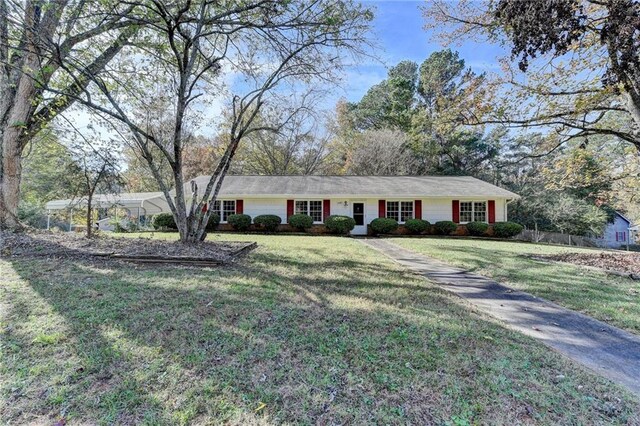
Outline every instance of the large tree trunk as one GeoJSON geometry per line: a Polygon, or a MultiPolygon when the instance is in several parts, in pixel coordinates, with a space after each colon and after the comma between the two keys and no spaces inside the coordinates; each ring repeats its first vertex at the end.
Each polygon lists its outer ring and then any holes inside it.
{"type": "Polygon", "coordinates": [[[14,230],[22,228],[17,216],[18,205],[20,196],[21,162],[21,157],[18,138],[5,131],[2,140],[2,145],[0,148],[0,156],[1,160],[0,169],[0,229],[10,229],[14,230]]]}
{"type": "Polygon", "coordinates": [[[635,138],[634,144],[637,150],[640,152],[640,96],[634,96],[634,94],[630,92],[626,92],[623,96],[626,103],[626,108],[631,116],[635,125],[633,134],[635,138]]]}
{"type": "MultiPolygon", "coordinates": [[[[9,110],[5,112],[6,118],[0,123],[2,135],[0,149],[0,229],[15,229],[22,228],[17,216],[18,205],[20,196],[21,164],[23,146],[24,128],[33,111],[32,100],[36,93],[36,89],[31,78],[24,76],[19,80],[18,87],[9,110]]],[[[35,58],[32,59],[31,66],[35,62],[35,58]]]]}
{"type": "MultiPolygon", "coordinates": [[[[0,121],[1,131],[0,148],[0,229],[18,229],[22,227],[17,216],[18,205],[20,196],[21,166],[22,152],[24,147],[25,129],[34,111],[34,99],[37,93],[33,78],[23,73],[17,81],[17,86],[14,92],[8,84],[8,80],[3,80],[3,84],[0,88],[0,94],[8,98],[3,100],[0,121]]],[[[38,59],[33,53],[27,53],[22,64],[26,69],[38,69],[38,59]]]]}

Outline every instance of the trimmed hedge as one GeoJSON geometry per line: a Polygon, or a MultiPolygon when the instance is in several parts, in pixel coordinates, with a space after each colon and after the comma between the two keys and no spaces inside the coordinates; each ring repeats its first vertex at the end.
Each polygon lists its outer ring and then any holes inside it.
{"type": "MultiPolygon", "coordinates": [[[[177,226],[173,217],[172,213],[160,213],[153,216],[152,221],[152,225],[156,230],[166,229],[177,230],[177,226]]],[[[209,216],[208,222],[206,228],[207,231],[212,231],[216,229],[220,222],[220,218],[218,214],[214,213],[209,216]]]]}
{"type": "Polygon", "coordinates": [[[421,234],[429,229],[431,225],[428,221],[420,219],[410,219],[405,222],[405,227],[410,233],[415,234],[421,234]]]}
{"type": "Polygon", "coordinates": [[[496,222],[493,227],[494,232],[494,236],[501,238],[510,238],[519,234],[523,230],[523,226],[517,223],[513,222],[496,222]]]}
{"type": "Polygon", "coordinates": [[[456,223],[452,221],[440,221],[435,223],[435,228],[437,233],[441,235],[448,235],[455,231],[456,231],[457,227],[456,223]]]}
{"type": "Polygon", "coordinates": [[[480,236],[485,235],[488,229],[489,229],[489,225],[487,223],[481,222],[469,222],[466,226],[467,230],[471,236],[480,236]]]}
{"type": "Polygon", "coordinates": [[[350,217],[346,216],[338,215],[330,215],[325,220],[325,225],[328,230],[334,233],[339,234],[348,234],[352,230],[353,230],[356,224],[354,219],[350,217]]]}
{"type": "Polygon", "coordinates": [[[313,223],[313,218],[306,214],[294,214],[289,217],[288,222],[291,226],[299,230],[303,231],[312,227],[313,223]]]}
{"type": "Polygon", "coordinates": [[[220,222],[220,216],[216,213],[212,213],[209,217],[206,228],[207,231],[214,231],[218,226],[220,222]]]}
{"type": "Polygon", "coordinates": [[[234,230],[241,231],[243,232],[248,230],[251,224],[251,218],[249,215],[241,214],[233,214],[227,217],[227,223],[231,224],[234,230]]]}
{"type": "Polygon", "coordinates": [[[152,219],[152,225],[155,229],[159,230],[164,229],[168,229],[177,230],[177,226],[174,219],[173,215],[170,213],[159,213],[154,215],[152,219]]]}
{"type": "Polygon", "coordinates": [[[398,228],[398,223],[395,219],[387,218],[377,218],[372,221],[370,225],[372,230],[376,235],[381,234],[386,234],[390,233],[394,231],[398,228]]]}
{"type": "Polygon", "coordinates": [[[267,232],[274,232],[279,228],[277,227],[281,224],[281,220],[280,216],[267,214],[268,215],[259,215],[254,218],[254,224],[258,225],[267,232]]]}

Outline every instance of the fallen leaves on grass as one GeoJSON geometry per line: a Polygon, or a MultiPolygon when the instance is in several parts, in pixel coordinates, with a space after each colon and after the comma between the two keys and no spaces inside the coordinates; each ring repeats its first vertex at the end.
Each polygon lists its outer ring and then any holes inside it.
{"type": "Polygon", "coordinates": [[[626,273],[640,276],[640,254],[634,253],[623,253],[602,252],[600,253],[564,253],[539,257],[546,260],[560,261],[579,265],[599,268],[611,271],[626,273]]]}
{"type": "Polygon", "coordinates": [[[32,230],[34,231],[16,233],[8,232],[0,232],[0,251],[3,257],[23,256],[56,257],[61,256],[79,258],[84,258],[104,253],[132,256],[148,255],[157,256],[178,256],[210,258],[221,262],[225,262],[231,259],[237,251],[247,246],[248,242],[216,241],[206,241],[198,243],[186,244],[175,241],[146,238],[114,238],[102,235],[91,238],[85,238],[82,234],[54,232],[32,230]]]}

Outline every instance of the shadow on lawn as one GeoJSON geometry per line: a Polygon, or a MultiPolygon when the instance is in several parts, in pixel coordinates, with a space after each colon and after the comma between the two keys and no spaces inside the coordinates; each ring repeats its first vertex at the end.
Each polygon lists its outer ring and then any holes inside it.
{"type": "MultiPolygon", "coordinates": [[[[69,415],[83,422],[171,424],[201,420],[238,423],[297,421],[308,422],[393,422],[409,420],[420,423],[440,422],[452,416],[477,420],[493,410],[514,421],[531,420],[531,409],[547,410],[545,398],[572,400],[576,404],[594,404],[573,393],[570,379],[559,387],[539,390],[540,395],[506,399],[499,395],[517,392],[510,387],[533,380],[550,385],[557,370],[531,371],[530,365],[548,365],[548,354],[536,345],[452,304],[450,298],[407,272],[389,271],[388,265],[351,259],[311,260],[308,255],[324,256],[327,251],[306,246],[303,253],[254,252],[249,260],[233,267],[210,270],[162,267],[139,267],[124,263],[62,260],[55,264],[43,259],[11,259],[12,268],[29,285],[10,293],[8,318],[14,324],[9,346],[11,354],[29,366],[55,358],[60,364],[61,381],[28,373],[37,392],[49,392],[52,387],[63,387],[66,397],[52,402],[34,394],[34,389],[9,395],[10,413],[21,421],[32,421],[35,416],[69,415]],[[33,321],[33,298],[40,298],[61,316],[68,331],[61,354],[52,346],[44,357],[33,344],[33,337],[17,323],[33,321]],[[512,356],[516,375],[492,391],[489,381],[512,356]],[[514,345],[532,349],[510,353],[514,345]],[[489,364],[479,367],[474,354],[489,364]],[[256,416],[260,403],[268,405],[256,416]],[[493,372],[491,362],[500,364],[493,372]],[[473,400],[477,410],[468,405],[473,400]]],[[[561,418],[565,411],[561,406],[555,414],[561,418]]]]}
{"type": "MultiPolygon", "coordinates": [[[[432,303],[442,309],[431,313],[447,319],[444,296],[420,286],[401,286],[400,294],[384,295],[385,291],[396,289],[383,267],[355,261],[324,262],[313,266],[337,272],[334,276],[309,278],[309,263],[278,255],[256,254],[252,262],[232,268],[213,270],[138,267],[124,263],[62,260],[53,267],[50,259],[12,259],[14,271],[30,286],[8,298],[11,309],[8,315],[12,322],[29,321],[34,298],[42,298],[64,321],[67,346],[74,363],[65,367],[63,382],[54,385],[45,379],[39,388],[45,393],[62,386],[68,399],[52,403],[41,397],[34,410],[27,404],[33,396],[17,392],[9,397],[9,404],[36,415],[60,413],[108,423],[176,423],[178,410],[186,417],[234,418],[240,423],[253,418],[253,410],[262,402],[267,403],[271,413],[282,419],[320,419],[324,416],[349,419],[350,396],[343,393],[343,374],[351,362],[370,362],[373,370],[359,376],[362,391],[353,391],[359,400],[367,392],[376,389],[372,394],[390,391],[397,369],[383,357],[388,344],[403,343],[387,336],[397,328],[411,327],[410,322],[386,304],[409,300],[407,292],[427,292],[432,303]],[[337,308],[331,299],[338,296],[353,296],[373,302],[375,306],[337,308]],[[158,378],[167,373],[175,375],[175,382],[168,384],[158,378]],[[285,273],[268,272],[264,265],[279,268],[285,273]],[[368,340],[366,348],[350,343],[368,340]],[[332,402],[343,407],[332,412],[332,402]]],[[[16,356],[26,357],[26,365],[38,364],[41,354],[33,345],[33,336],[17,326],[9,337],[16,356]]],[[[398,346],[402,358],[407,358],[408,348],[398,346]]],[[[59,356],[53,347],[49,355],[59,356]]]]}

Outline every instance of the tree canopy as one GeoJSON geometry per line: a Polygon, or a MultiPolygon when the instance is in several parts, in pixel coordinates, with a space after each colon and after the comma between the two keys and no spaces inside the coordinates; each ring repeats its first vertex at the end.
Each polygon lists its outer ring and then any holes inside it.
{"type": "Polygon", "coordinates": [[[640,3],[630,0],[611,1],[581,0],[544,0],[528,2],[509,0],[474,2],[467,1],[451,2],[436,0],[423,8],[427,28],[434,30],[445,42],[460,37],[506,45],[512,56],[502,60],[504,71],[489,82],[503,94],[495,101],[495,107],[484,110],[485,114],[469,117],[470,124],[499,124],[518,129],[553,130],[541,148],[541,152],[549,152],[573,139],[601,135],[618,138],[640,149],[640,71],[638,53],[640,42],[640,3]],[[609,119],[612,114],[616,115],[616,120],[609,119]]]}
{"type": "Polygon", "coordinates": [[[137,33],[142,23],[138,17],[139,3],[106,0],[97,2],[40,0],[36,1],[0,0],[0,229],[20,227],[17,215],[22,168],[21,161],[24,150],[39,132],[46,127],[60,114],[69,108],[90,83],[92,75],[100,75],[108,65],[137,33]]]}

